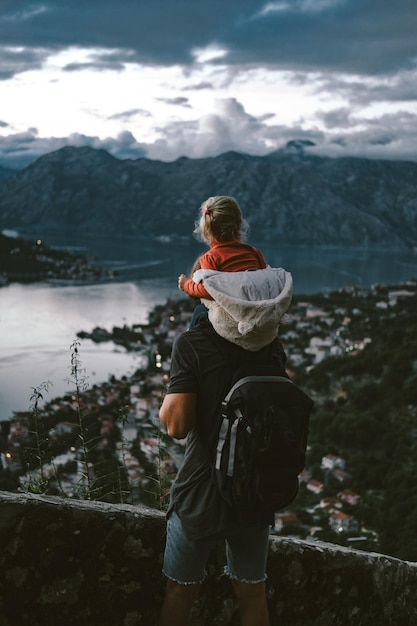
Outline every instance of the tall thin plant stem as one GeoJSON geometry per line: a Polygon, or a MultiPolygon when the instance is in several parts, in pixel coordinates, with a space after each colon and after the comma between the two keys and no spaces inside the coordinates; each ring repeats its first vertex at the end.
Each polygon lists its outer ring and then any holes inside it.
{"type": "Polygon", "coordinates": [[[79,355],[80,340],[74,340],[70,347],[71,353],[71,373],[68,382],[75,385],[75,400],[74,404],[76,409],[80,431],[79,435],[83,454],[84,471],[83,475],[86,481],[87,487],[87,499],[92,500],[92,483],[90,474],[88,461],[89,457],[87,434],[84,423],[84,414],[83,407],[82,392],[86,390],[88,386],[84,368],[81,367],[81,361],[79,355]]]}
{"type": "Polygon", "coordinates": [[[41,484],[44,484],[45,480],[44,461],[45,453],[44,448],[46,442],[42,430],[42,425],[39,407],[40,400],[43,400],[43,392],[48,392],[50,384],[49,382],[43,382],[37,387],[32,387],[32,393],[30,397],[31,405],[31,409],[34,425],[34,430],[36,445],[37,458],[39,463],[39,467],[41,484]]]}
{"type": "MultiPolygon", "coordinates": [[[[125,428],[128,417],[128,413],[129,407],[125,406],[119,409],[118,421],[120,421],[122,434],[121,440],[122,466],[125,471],[126,469],[126,451],[125,428]]],[[[123,488],[123,484],[121,478],[121,474],[122,468],[118,467],[119,494],[121,503],[125,503],[125,498],[124,494],[126,493],[123,488]]]]}

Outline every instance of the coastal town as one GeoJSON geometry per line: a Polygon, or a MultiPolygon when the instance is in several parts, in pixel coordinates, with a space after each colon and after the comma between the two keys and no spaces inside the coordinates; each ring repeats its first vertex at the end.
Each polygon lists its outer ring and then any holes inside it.
{"type": "Polygon", "coordinates": [[[23,239],[12,233],[8,235],[3,232],[0,236],[0,287],[13,282],[29,283],[41,280],[66,281],[96,281],[104,279],[110,279],[114,277],[114,272],[100,266],[94,259],[80,252],[48,247],[42,239],[32,240],[23,239]]]}
{"type": "MultiPolygon", "coordinates": [[[[187,329],[194,305],[192,300],[185,298],[157,306],[150,314],[148,323],[121,328],[80,330],[78,339],[73,348],[72,384],[65,396],[46,401],[46,389],[34,390],[33,406],[26,412],[17,412],[1,424],[0,451],[0,488],[116,502],[142,503],[162,509],[166,507],[170,486],[181,460],[185,442],[169,439],[159,421],[158,411],[167,386],[172,344],[177,334],[187,329]],[[89,387],[81,373],[83,341],[109,341],[141,354],[141,366],[132,377],[114,378],[89,387]]],[[[366,524],[362,510],[371,490],[362,491],[347,446],[327,444],[315,422],[331,400],[337,408],[346,406],[347,396],[346,376],[337,377],[321,389],[322,367],[325,363],[346,367],[359,362],[360,354],[369,353],[378,331],[375,319],[391,320],[406,303],[416,302],[417,281],[409,281],[394,287],[377,285],[368,290],[357,287],[346,288],[331,294],[294,299],[288,324],[280,328],[280,336],[287,355],[287,373],[315,399],[317,416],[313,413],[306,467],[299,477],[299,495],[288,510],[276,512],[274,533],[329,541],[366,549],[379,549],[378,531],[366,524]]],[[[413,404],[409,409],[416,420],[416,408],[413,404]]]]}

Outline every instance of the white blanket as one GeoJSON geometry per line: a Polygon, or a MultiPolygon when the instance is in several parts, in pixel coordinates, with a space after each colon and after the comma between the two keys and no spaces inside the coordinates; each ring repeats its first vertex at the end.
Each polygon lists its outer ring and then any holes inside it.
{"type": "Polygon", "coordinates": [[[212,270],[198,270],[193,276],[193,280],[197,283],[202,282],[213,300],[201,299],[209,312],[209,319],[217,333],[226,339],[250,351],[256,351],[267,345],[277,336],[280,324],[290,305],[292,297],[292,277],[290,273],[281,268],[274,268],[269,267],[260,270],[236,272],[220,272],[212,270]]]}

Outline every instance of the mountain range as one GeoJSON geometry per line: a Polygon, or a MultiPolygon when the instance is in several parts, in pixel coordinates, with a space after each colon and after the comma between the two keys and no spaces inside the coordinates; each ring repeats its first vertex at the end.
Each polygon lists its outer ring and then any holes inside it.
{"type": "Polygon", "coordinates": [[[141,158],[134,160],[118,160],[105,151],[86,147],[66,147],[44,155],[22,170],[15,172],[3,168],[0,177],[0,228],[22,232],[36,228],[42,237],[51,230],[106,234],[118,236],[168,237],[172,238],[190,236],[202,201],[212,195],[231,195],[237,199],[251,228],[251,240],[316,245],[417,247],[417,163],[413,162],[321,157],[307,153],[310,142],[292,141],[285,148],[264,156],[258,156],[229,152],[216,157],[193,159],[182,157],[170,163],[141,158]]]}

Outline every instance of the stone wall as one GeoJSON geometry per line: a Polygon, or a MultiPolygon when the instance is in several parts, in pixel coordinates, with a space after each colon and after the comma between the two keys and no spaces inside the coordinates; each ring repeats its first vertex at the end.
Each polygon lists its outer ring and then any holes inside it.
{"type": "MultiPolygon", "coordinates": [[[[161,570],[165,527],[164,516],[160,512],[140,507],[110,505],[105,503],[68,500],[58,498],[0,492],[0,626],[153,626],[157,624],[164,586],[161,570]]],[[[336,545],[271,537],[268,573],[268,592],[272,625],[299,626],[417,626],[417,565],[381,555],[345,549],[336,545]]],[[[221,548],[210,560],[208,577],[192,617],[192,626],[218,626],[239,624],[238,612],[229,581],[221,577],[223,556],[221,548]]]]}

